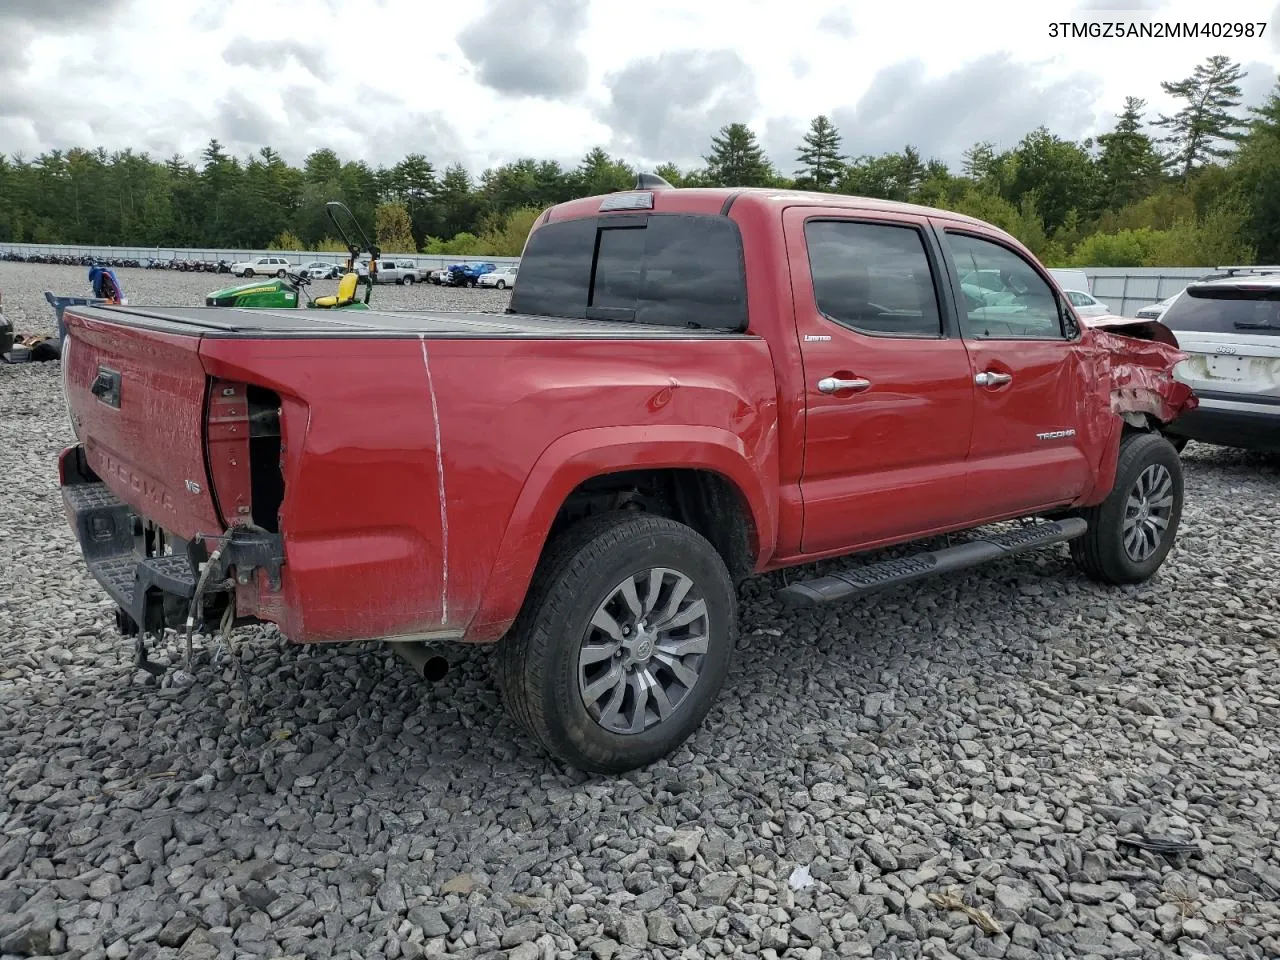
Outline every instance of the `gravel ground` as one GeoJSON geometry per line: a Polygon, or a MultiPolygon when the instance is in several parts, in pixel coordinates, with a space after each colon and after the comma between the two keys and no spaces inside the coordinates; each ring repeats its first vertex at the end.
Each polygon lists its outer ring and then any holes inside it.
{"type": "MultiPolygon", "coordinates": [[[[1188,500],[1180,544],[1157,580],[1137,588],[1109,592],[1077,576],[1061,548],[820,613],[784,613],[772,599],[777,577],[743,587],[743,640],[728,686],[702,731],[665,763],[617,779],[585,778],[538,753],[501,711],[484,650],[464,654],[444,683],[430,688],[377,647],[292,648],[271,628],[237,631],[248,696],[230,665],[202,654],[192,686],[146,680],[111,625],[111,606],[85,572],[57,500],[54,455],[67,440],[57,363],[0,368],[0,957],[62,953],[94,958],[371,957],[781,957],[1275,957],[1280,954],[1280,590],[1280,464],[1271,459],[1191,444],[1186,453],[1188,500]],[[1168,857],[1119,842],[1138,834],[1190,841],[1193,852],[1168,857]]],[[[23,330],[45,287],[80,290],[82,270],[0,264],[4,304],[23,330]]],[[[132,272],[121,278],[133,299],[200,297],[211,278],[132,272]]],[[[383,302],[497,304],[501,295],[388,288],[383,302]]]]}

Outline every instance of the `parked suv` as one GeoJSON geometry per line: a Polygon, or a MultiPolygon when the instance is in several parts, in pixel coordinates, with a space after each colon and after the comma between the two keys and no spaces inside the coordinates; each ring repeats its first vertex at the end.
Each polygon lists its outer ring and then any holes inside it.
{"type": "Polygon", "coordinates": [[[294,266],[283,256],[261,256],[248,260],[231,264],[231,272],[236,275],[247,277],[253,277],[257,275],[274,275],[282,278],[288,272],[292,272],[294,266]]]}
{"type": "Polygon", "coordinates": [[[1176,419],[1165,428],[1170,435],[1213,444],[1250,449],[1280,450],[1280,269],[1267,273],[1243,274],[1191,284],[1164,312],[1160,321],[1173,332],[1181,349],[1190,356],[1175,368],[1178,379],[1194,388],[1200,406],[1176,419]]]}
{"type": "Polygon", "coordinates": [[[477,285],[481,287],[493,287],[501,290],[515,287],[518,273],[518,266],[510,265],[480,276],[477,281],[477,285]]]}

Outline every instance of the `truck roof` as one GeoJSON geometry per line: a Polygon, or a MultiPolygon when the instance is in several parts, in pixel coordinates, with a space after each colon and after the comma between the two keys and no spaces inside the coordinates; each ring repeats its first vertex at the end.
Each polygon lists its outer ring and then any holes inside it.
{"type": "MultiPolygon", "coordinates": [[[[541,222],[591,216],[601,212],[601,204],[610,198],[617,198],[622,194],[653,193],[653,207],[630,208],[634,211],[680,213],[727,214],[732,207],[741,204],[780,209],[793,206],[818,206],[934,217],[996,229],[989,223],[960,213],[908,203],[858,196],[787,189],[733,187],[663,188],[630,190],[567,201],[549,208],[544,214],[541,222]]],[[[618,207],[617,212],[626,212],[627,207],[618,207]]]]}

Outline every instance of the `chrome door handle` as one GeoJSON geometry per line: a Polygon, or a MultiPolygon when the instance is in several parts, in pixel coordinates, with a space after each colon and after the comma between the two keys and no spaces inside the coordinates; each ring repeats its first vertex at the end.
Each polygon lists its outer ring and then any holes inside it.
{"type": "Polygon", "coordinates": [[[863,379],[842,379],[829,376],[818,381],[817,388],[821,393],[832,394],[843,391],[863,391],[871,387],[871,381],[863,379]]]}
{"type": "Polygon", "coordinates": [[[1012,381],[1012,375],[1003,373],[987,371],[976,374],[974,380],[977,385],[987,387],[993,387],[1008,383],[1012,381]]]}

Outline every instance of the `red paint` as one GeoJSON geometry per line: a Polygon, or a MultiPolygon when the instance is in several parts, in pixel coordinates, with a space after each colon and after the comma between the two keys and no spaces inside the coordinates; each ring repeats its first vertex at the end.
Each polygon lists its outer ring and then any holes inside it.
{"type": "Polygon", "coordinates": [[[214,499],[225,526],[242,524],[250,520],[252,497],[249,466],[249,418],[247,388],[245,384],[215,379],[209,385],[208,412],[205,438],[210,476],[212,480],[214,499]]]}
{"type": "MultiPolygon", "coordinates": [[[[248,458],[229,428],[238,422],[240,397],[211,398],[205,434],[206,383],[256,384],[280,396],[284,497],[279,516],[286,556],[280,593],[270,592],[263,577],[237,588],[237,609],[276,621],[297,642],[445,633],[480,642],[498,639],[516,616],[557,511],[574,487],[595,476],[639,468],[697,468],[717,472],[736,486],[751,517],[756,570],[766,570],[1062,505],[1098,502],[1110,486],[1123,411],[1144,410],[1162,418],[1187,406],[1187,393],[1168,373],[1179,355],[1163,344],[1088,328],[1073,342],[909,340],[864,336],[830,321],[816,310],[802,226],[811,215],[888,219],[927,231],[958,222],[1023,250],[1004,235],[967,218],[885,202],[761,190],[741,192],[729,211],[743,235],[752,337],[727,339],[634,340],[621,325],[617,339],[202,339],[83,319],[70,307],[72,401],[93,468],[133,506],[183,537],[224,531],[208,485],[238,510],[248,495],[248,458]],[[100,360],[127,370],[124,410],[108,411],[87,391],[100,360]],[[826,376],[870,379],[872,388],[857,394],[820,394],[815,383],[826,376]],[[1015,376],[1008,390],[975,389],[974,373],[999,369],[1015,376]],[[1036,433],[1071,428],[1076,436],[1046,443],[1036,433]],[[198,494],[184,487],[185,477],[202,484],[198,494]]],[[[658,192],[656,210],[718,213],[734,190],[658,192]]],[[[550,220],[597,212],[599,197],[557,206],[550,220]]]]}

